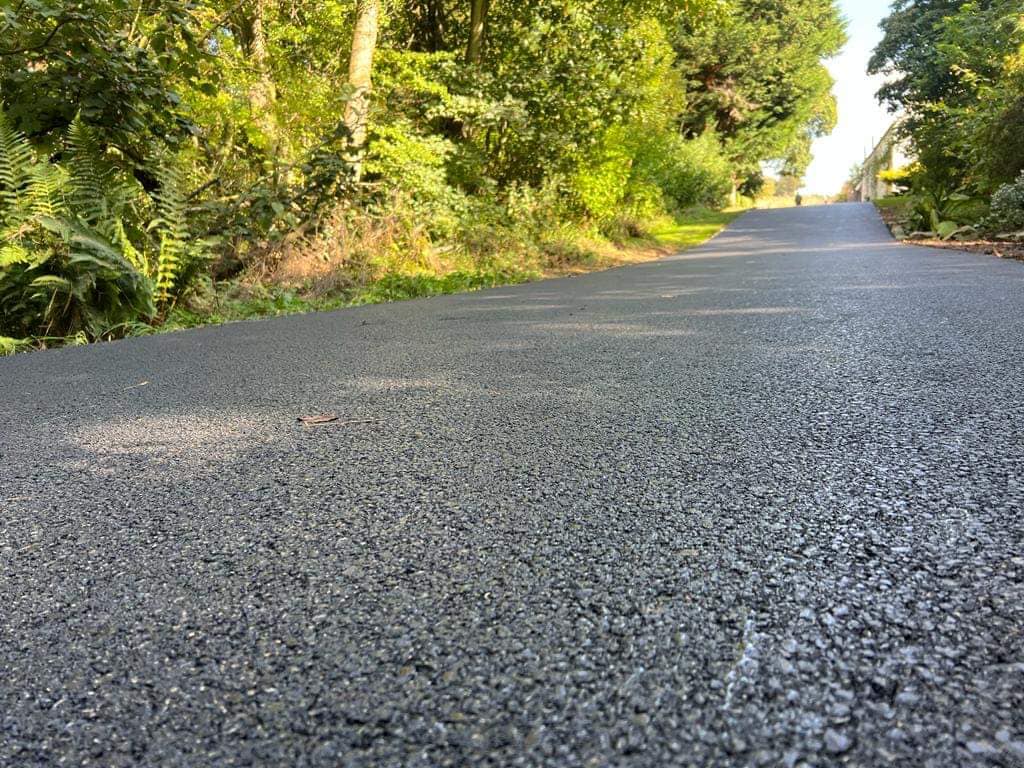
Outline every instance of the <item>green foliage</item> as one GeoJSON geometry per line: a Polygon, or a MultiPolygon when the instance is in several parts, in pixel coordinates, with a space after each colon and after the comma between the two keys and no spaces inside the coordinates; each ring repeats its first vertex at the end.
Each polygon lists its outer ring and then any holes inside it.
{"type": "Polygon", "coordinates": [[[0,234],[5,244],[0,254],[0,298],[5,308],[0,333],[20,335],[67,335],[82,330],[92,338],[100,338],[124,322],[152,315],[153,306],[148,283],[105,232],[119,231],[119,227],[99,218],[109,212],[109,198],[103,197],[102,171],[88,159],[89,144],[86,132],[80,128],[72,132],[66,152],[72,159],[70,172],[51,166],[36,156],[24,135],[13,129],[5,114],[0,112],[0,234]]]}
{"type": "MultiPolygon", "coordinates": [[[[200,313],[183,306],[176,307],[171,311],[163,328],[170,330],[269,316],[280,316],[305,312],[330,310],[345,306],[398,301],[457,292],[469,291],[523,282],[539,277],[538,273],[530,270],[508,267],[495,267],[472,270],[460,270],[441,275],[388,273],[368,285],[325,297],[309,297],[290,289],[283,289],[272,286],[248,287],[242,290],[222,289],[211,308],[200,313]]],[[[17,348],[24,348],[25,344],[19,344],[17,348]]],[[[135,328],[136,333],[143,329],[135,328]]]]}
{"type": "Polygon", "coordinates": [[[1024,238],[1024,171],[1022,171],[1015,182],[1003,185],[992,195],[990,215],[983,220],[984,229],[996,235],[1024,238]]]}
{"type": "Polygon", "coordinates": [[[5,307],[0,333],[18,336],[69,336],[80,333],[91,339],[116,337],[136,322],[152,320],[187,287],[184,269],[202,263],[205,244],[190,235],[180,181],[170,160],[152,170],[160,184],[151,198],[133,176],[125,172],[102,146],[99,131],[76,119],[71,124],[61,153],[65,161],[59,165],[37,155],[23,134],[13,129],[5,113],[0,110],[0,235],[4,244],[0,251],[0,297],[5,307]]]}
{"type": "Polygon", "coordinates": [[[878,178],[890,184],[906,187],[910,185],[913,171],[910,167],[902,167],[887,170],[883,170],[878,173],[878,178]]]}
{"type": "Polygon", "coordinates": [[[871,59],[869,72],[887,76],[878,98],[907,114],[903,130],[911,139],[920,164],[911,181],[920,189],[964,189],[987,196],[1002,184],[1011,182],[1024,167],[1024,17],[1019,0],[898,0],[883,24],[884,36],[871,59]]]}
{"type": "Polygon", "coordinates": [[[837,54],[845,40],[844,26],[835,3],[828,0],[724,0],[714,13],[703,13],[685,16],[676,44],[680,66],[687,79],[689,104],[682,125],[692,137],[713,129],[724,139],[727,153],[739,178],[757,177],[761,160],[780,160],[787,175],[801,176],[810,161],[810,142],[831,130],[836,120],[835,102],[831,94],[832,81],[821,60],[837,54]]]}
{"type": "Polygon", "coordinates": [[[931,234],[945,240],[975,230],[975,226],[982,218],[988,210],[985,200],[957,192],[952,193],[939,188],[933,188],[914,193],[910,198],[909,211],[905,223],[910,230],[926,234],[931,234]]]}
{"type": "Polygon", "coordinates": [[[715,134],[709,132],[693,139],[685,140],[680,137],[673,137],[658,173],[659,184],[678,209],[693,206],[720,207],[726,204],[732,187],[732,166],[726,157],[715,134]]]}
{"type": "Polygon", "coordinates": [[[31,348],[31,339],[17,339],[9,337],[0,336],[0,356],[11,355],[31,348]]]}
{"type": "Polygon", "coordinates": [[[454,143],[442,136],[419,134],[414,126],[406,121],[393,124],[376,126],[373,132],[370,151],[365,164],[365,178],[372,180],[378,179],[407,196],[416,212],[420,215],[432,234],[439,237],[450,237],[458,229],[460,220],[467,214],[469,203],[464,193],[449,183],[447,165],[455,150],[454,143]]]}
{"type": "Polygon", "coordinates": [[[530,273],[522,270],[495,269],[469,272],[458,271],[439,276],[433,275],[413,275],[389,274],[376,281],[371,286],[353,296],[352,303],[361,304],[397,301],[449,293],[477,290],[508,284],[523,282],[531,277],[530,273]]]}
{"type": "Polygon", "coordinates": [[[146,271],[152,278],[158,304],[162,312],[180,296],[186,293],[209,262],[211,241],[195,237],[191,231],[188,220],[189,212],[185,186],[185,174],[174,157],[166,157],[154,171],[159,185],[153,196],[155,215],[148,227],[156,235],[155,255],[148,255],[143,261],[146,271]]]}
{"type": "MultiPolygon", "coordinates": [[[[652,221],[695,205],[721,207],[737,189],[752,193],[766,161],[797,179],[809,160],[810,141],[830,129],[836,116],[824,59],[836,53],[845,36],[834,0],[554,0],[490,3],[479,56],[466,57],[471,5],[460,0],[384,3],[367,122],[365,161],[356,175],[345,111],[354,89],[346,84],[356,0],[236,2],[232,0],[21,0],[0,15],[0,282],[6,312],[0,330],[7,338],[47,335],[92,339],[117,335],[185,317],[182,299],[213,279],[246,272],[270,274],[295,251],[326,243],[335,222],[359,223],[338,264],[362,263],[380,282],[363,288],[366,301],[476,286],[476,280],[511,280],[541,264],[576,265],[590,257],[580,238],[635,238],[652,221]],[[398,250],[417,275],[386,268],[398,250]],[[401,236],[380,234],[391,225],[401,236]]],[[[1007,92],[984,131],[1013,118],[1017,104],[1007,92]]],[[[249,303],[268,312],[288,309],[295,302],[282,295],[249,303]]]]}
{"type": "Polygon", "coordinates": [[[0,25],[0,103],[13,126],[47,147],[59,147],[69,126],[78,117],[102,136],[103,142],[119,148],[126,163],[140,164],[151,146],[179,143],[188,135],[188,125],[181,110],[179,94],[170,86],[170,75],[189,80],[196,75],[195,65],[201,54],[194,33],[193,5],[186,0],[82,0],[72,3],[61,0],[23,0],[5,10],[0,25]]]}

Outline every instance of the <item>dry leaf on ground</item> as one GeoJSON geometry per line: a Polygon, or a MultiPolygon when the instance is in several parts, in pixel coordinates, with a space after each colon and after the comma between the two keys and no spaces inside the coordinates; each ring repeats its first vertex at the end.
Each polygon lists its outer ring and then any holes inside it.
{"type": "Polygon", "coordinates": [[[296,419],[305,425],[315,425],[328,423],[337,421],[338,417],[337,414],[322,414],[320,415],[300,416],[296,419]]]}

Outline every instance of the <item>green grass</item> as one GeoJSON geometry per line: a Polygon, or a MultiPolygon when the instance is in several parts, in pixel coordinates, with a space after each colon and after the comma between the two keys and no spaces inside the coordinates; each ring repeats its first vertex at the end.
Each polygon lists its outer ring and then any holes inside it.
{"type": "Polygon", "coordinates": [[[442,275],[418,274],[390,274],[356,292],[347,303],[353,305],[397,301],[436,295],[472,291],[504,285],[525,282],[536,278],[540,275],[531,271],[512,268],[497,268],[492,270],[456,271],[442,275]]]}
{"type": "MultiPolygon", "coordinates": [[[[440,275],[391,273],[367,285],[327,297],[308,296],[294,290],[272,285],[244,288],[228,283],[215,289],[212,305],[199,310],[180,307],[175,309],[157,332],[242,320],[317,311],[327,311],[349,306],[398,301],[437,295],[457,293],[525,282],[543,277],[540,271],[512,266],[502,266],[475,270],[459,270],[440,275]]],[[[718,211],[696,208],[657,223],[648,233],[657,245],[675,250],[683,250],[700,244],[716,234],[739,214],[739,210],[718,211]]],[[[573,261],[582,265],[595,260],[579,258],[573,261]]]]}
{"type": "Polygon", "coordinates": [[[650,234],[660,245],[678,250],[684,250],[701,244],[719,232],[743,211],[732,209],[721,211],[716,211],[700,208],[694,208],[686,211],[671,219],[659,223],[651,229],[650,234]]]}
{"type": "Polygon", "coordinates": [[[507,268],[472,271],[455,271],[443,275],[391,273],[368,285],[333,296],[321,297],[309,296],[275,285],[244,287],[231,283],[222,284],[214,289],[214,297],[209,306],[200,310],[184,307],[176,307],[163,325],[150,332],[170,331],[235,321],[318,311],[328,311],[348,306],[399,301],[436,295],[470,291],[528,281],[540,277],[538,273],[507,268]]]}
{"type": "Polygon", "coordinates": [[[32,348],[32,339],[20,339],[4,336],[0,336],[0,356],[11,355],[21,351],[26,351],[32,348]]]}

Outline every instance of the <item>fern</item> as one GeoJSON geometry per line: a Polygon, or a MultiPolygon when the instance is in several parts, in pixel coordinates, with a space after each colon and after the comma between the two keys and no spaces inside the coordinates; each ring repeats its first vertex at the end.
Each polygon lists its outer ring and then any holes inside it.
{"type": "Polygon", "coordinates": [[[159,233],[159,249],[156,267],[156,287],[158,300],[164,304],[170,301],[175,284],[189,257],[189,232],[187,222],[187,203],[183,189],[184,185],[181,170],[172,160],[159,165],[156,175],[160,186],[155,196],[157,217],[151,226],[159,233]]]}
{"type": "Polygon", "coordinates": [[[115,171],[106,159],[97,132],[84,124],[78,115],[69,127],[66,142],[67,163],[70,176],[69,205],[82,220],[91,225],[101,224],[110,218],[109,191],[114,181],[115,171]]]}
{"type": "Polygon", "coordinates": [[[126,230],[123,219],[119,218],[113,222],[111,237],[111,241],[120,248],[125,258],[139,273],[146,274],[148,271],[148,262],[145,253],[137,249],[133,244],[126,230]]]}
{"type": "Polygon", "coordinates": [[[16,265],[36,265],[50,256],[46,250],[33,247],[30,237],[38,225],[35,217],[40,214],[56,214],[60,206],[61,175],[52,164],[37,161],[31,145],[23,134],[13,129],[4,113],[0,109],[0,269],[8,269],[16,265]]]}
{"type": "Polygon", "coordinates": [[[116,154],[106,151],[97,132],[76,118],[67,133],[63,154],[65,161],[59,165],[37,157],[27,139],[14,129],[0,110],[0,301],[5,309],[0,321],[0,337],[83,334],[92,339],[121,335],[139,321],[149,322],[170,305],[179,288],[202,263],[206,253],[205,244],[190,239],[184,173],[174,160],[162,162],[155,172],[160,188],[150,201],[136,180],[118,164],[116,154]],[[147,231],[142,223],[151,210],[156,214],[147,231]]]}
{"type": "Polygon", "coordinates": [[[77,217],[118,247],[135,269],[147,274],[151,269],[146,255],[133,244],[126,221],[139,219],[139,209],[143,207],[143,193],[139,184],[111,161],[105,152],[97,132],[76,118],[70,127],[66,143],[70,173],[69,194],[70,207],[77,217]]]}
{"type": "Polygon", "coordinates": [[[2,109],[0,109],[0,228],[16,226],[29,215],[27,198],[31,182],[34,153],[26,137],[20,132],[14,129],[2,109]]]}
{"type": "MultiPolygon", "coordinates": [[[[17,242],[4,241],[0,246],[0,269],[4,269],[15,265],[28,263],[32,260],[30,252],[17,242]]],[[[5,232],[0,232],[0,238],[5,238],[5,232]]]]}
{"type": "Polygon", "coordinates": [[[34,298],[47,298],[48,304],[45,316],[49,327],[58,326],[68,330],[75,325],[83,325],[92,338],[99,338],[108,333],[111,327],[139,318],[150,319],[156,314],[149,282],[125,257],[121,248],[81,221],[72,218],[40,217],[40,224],[68,244],[68,256],[59,274],[47,274],[34,279],[30,286],[36,290],[34,298]]]}
{"type": "Polygon", "coordinates": [[[29,211],[34,216],[59,216],[66,208],[66,202],[64,197],[68,180],[67,173],[57,165],[39,162],[34,165],[31,170],[31,179],[27,197],[29,211]]]}

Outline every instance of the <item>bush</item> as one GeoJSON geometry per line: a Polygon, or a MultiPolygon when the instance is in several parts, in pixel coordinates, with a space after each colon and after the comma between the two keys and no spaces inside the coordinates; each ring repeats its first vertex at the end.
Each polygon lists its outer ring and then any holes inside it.
{"type": "Polygon", "coordinates": [[[117,163],[118,155],[102,147],[98,132],[75,119],[64,138],[59,165],[46,154],[37,154],[24,134],[14,129],[0,109],[0,301],[6,310],[0,320],[0,335],[58,337],[82,334],[89,340],[121,336],[135,324],[160,319],[206,266],[206,242],[190,236],[183,177],[175,158],[165,157],[150,170],[159,186],[151,195],[117,163]]]}
{"type": "Polygon", "coordinates": [[[983,229],[995,234],[1015,234],[1019,236],[1024,232],[1024,172],[1022,172],[1015,182],[1002,185],[994,194],[991,201],[990,213],[982,223],[983,229]]]}
{"type": "Polygon", "coordinates": [[[582,166],[573,179],[573,190],[588,214],[603,227],[625,216],[638,219],[653,218],[664,211],[665,207],[683,209],[695,206],[720,207],[726,203],[732,188],[731,166],[722,153],[718,137],[712,132],[687,140],[670,131],[645,132],[638,126],[617,126],[607,131],[601,146],[589,162],[582,166]]]}
{"type": "Polygon", "coordinates": [[[681,208],[699,205],[711,207],[720,207],[726,204],[732,189],[732,175],[730,163],[723,155],[717,136],[710,131],[690,141],[674,135],[668,149],[667,161],[659,170],[657,176],[658,182],[666,196],[681,208]]]}
{"type": "Polygon", "coordinates": [[[377,180],[403,194],[432,234],[439,237],[450,237],[456,232],[460,221],[467,212],[469,205],[465,195],[459,190],[449,184],[446,173],[446,163],[453,150],[452,142],[442,137],[417,135],[412,125],[399,123],[392,125],[375,126],[365,167],[366,179],[377,180]]]}

